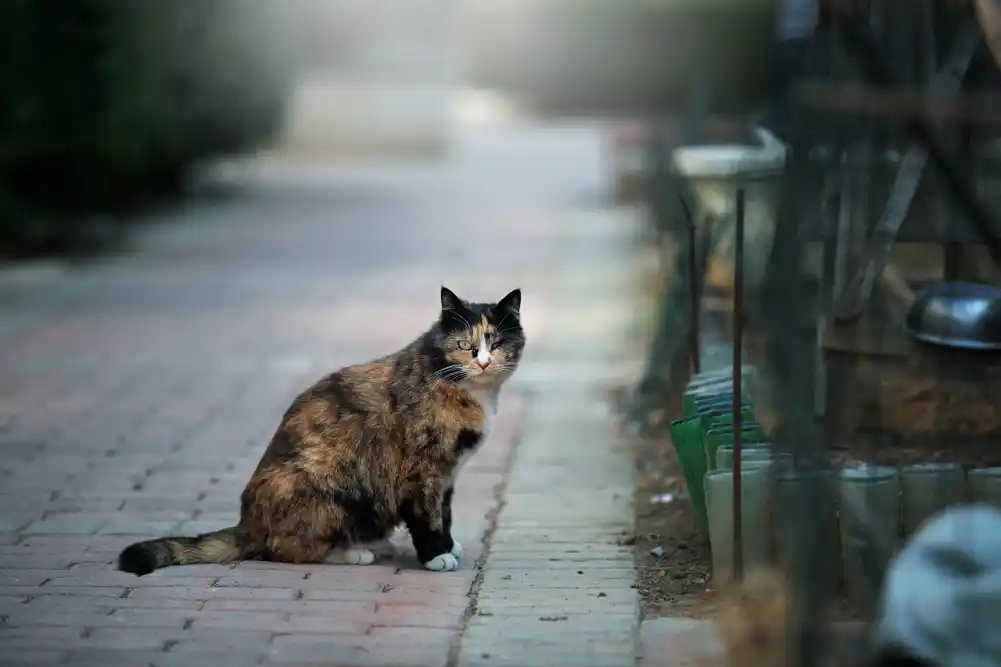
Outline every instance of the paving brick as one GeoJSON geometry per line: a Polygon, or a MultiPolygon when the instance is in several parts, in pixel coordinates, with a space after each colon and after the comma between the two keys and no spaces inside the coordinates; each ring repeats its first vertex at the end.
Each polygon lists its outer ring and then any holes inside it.
{"type": "Polygon", "coordinates": [[[132,537],[121,536],[69,535],[28,534],[18,542],[18,549],[45,554],[62,553],[71,553],[78,557],[82,554],[95,552],[115,554],[136,540],[132,537]]]}
{"type": "Polygon", "coordinates": [[[292,634],[305,634],[318,633],[327,635],[332,634],[345,634],[356,637],[368,633],[372,626],[372,621],[375,615],[367,612],[360,614],[346,614],[342,616],[326,613],[320,615],[290,614],[283,631],[292,634]]]}
{"type": "Polygon", "coordinates": [[[216,584],[217,587],[273,587],[298,588],[307,585],[306,581],[308,573],[304,572],[277,570],[259,571],[238,569],[238,568],[219,578],[216,584]]]}
{"type": "Polygon", "coordinates": [[[116,535],[132,535],[148,537],[155,537],[175,534],[182,521],[178,520],[156,520],[127,517],[116,517],[100,527],[99,532],[103,534],[116,535]]]}
{"type": "Polygon", "coordinates": [[[407,646],[416,647],[426,645],[448,645],[456,635],[450,629],[426,627],[394,627],[378,626],[373,628],[369,634],[370,644],[379,645],[383,643],[392,644],[402,644],[407,646]]]}
{"type": "Polygon", "coordinates": [[[254,631],[231,629],[209,629],[197,630],[193,628],[180,635],[177,641],[171,643],[170,652],[174,653],[208,651],[213,652],[231,651],[253,653],[266,653],[269,649],[273,634],[267,631],[254,631]]]}
{"type": "MultiPolygon", "coordinates": [[[[264,653],[247,650],[209,650],[196,646],[191,646],[182,641],[174,646],[170,652],[157,656],[154,665],[158,667],[191,667],[195,666],[214,667],[248,667],[259,664],[265,657],[264,653]]],[[[129,667],[135,667],[134,663],[129,667]]]]}
{"type": "Polygon", "coordinates": [[[449,645],[443,644],[434,646],[422,645],[403,648],[389,646],[378,649],[361,644],[347,644],[341,636],[317,640],[317,635],[289,635],[276,637],[268,658],[268,664],[298,663],[303,664],[316,663],[349,667],[391,667],[395,666],[420,667],[444,667],[448,661],[449,645]]]}
{"type": "MultiPolygon", "coordinates": [[[[352,590],[381,590],[388,585],[394,585],[397,581],[396,568],[395,563],[384,564],[377,562],[376,564],[364,567],[338,565],[320,566],[304,566],[304,572],[308,574],[308,581],[305,586],[307,592],[325,590],[331,591],[352,590]]],[[[245,563],[241,567],[256,568],[264,564],[256,563],[245,563]]]]}
{"type": "Polygon", "coordinates": [[[477,601],[477,609],[481,615],[488,614],[496,616],[504,615],[517,616],[527,614],[539,616],[553,616],[562,617],[587,616],[591,615],[605,617],[620,615],[635,618],[638,610],[635,601],[615,603],[607,603],[603,600],[581,601],[573,602],[558,600],[552,600],[544,604],[534,600],[524,601],[486,599],[477,601]]]}
{"type": "Polygon", "coordinates": [[[0,570],[7,572],[23,569],[66,570],[75,562],[69,556],[59,555],[50,555],[6,553],[0,552],[0,570]]]}
{"type": "Polygon", "coordinates": [[[203,607],[206,611],[253,611],[278,613],[283,612],[295,614],[334,615],[349,612],[360,614],[375,614],[375,603],[370,601],[352,600],[287,600],[277,599],[265,600],[236,598],[238,599],[213,599],[206,601],[203,607]]]}
{"type": "Polygon", "coordinates": [[[322,583],[314,583],[310,580],[303,588],[305,601],[320,601],[339,602],[347,606],[354,602],[372,602],[382,599],[383,585],[373,586],[364,586],[360,585],[354,588],[347,588],[342,590],[322,588],[312,588],[312,586],[324,586],[330,584],[322,583]]]}
{"type": "MultiPolygon", "coordinates": [[[[4,667],[14,667],[20,665],[54,665],[63,663],[69,654],[69,651],[57,649],[12,649],[5,646],[0,664],[4,665],[4,667]]],[[[110,664],[103,667],[112,667],[110,664]]]]}
{"type": "Polygon", "coordinates": [[[26,604],[27,598],[26,596],[21,596],[7,595],[0,591],[0,615],[6,615],[18,610],[26,604]]]}
{"type": "Polygon", "coordinates": [[[373,617],[373,625],[389,627],[408,627],[458,629],[462,627],[466,608],[445,608],[407,604],[400,605],[394,604],[383,604],[378,606],[373,617]]]}
{"type": "MultiPolygon", "coordinates": [[[[98,569],[76,569],[54,573],[50,578],[46,586],[62,587],[116,587],[141,589],[150,588],[162,588],[177,585],[177,581],[173,579],[153,577],[137,577],[131,574],[114,570],[109,567],[102,571],[98,569]]],[[[210,587],[215,580],[211,577],[203,577],[198,579],[189,578],[183,579],[183,586],[199,586],[210,587]]]]}
{"type": "Polygon", "coordinates": [[[298,597],[297,589],[283,588],[212,588],[208,586],[198,587],[183,585],[176,585],[180,582],[164,582],[166,586],[135,588],[128,597],[132,599],[145,599],[154,600],[163,599],[218,600],[237,600],[245,602],[262,601],[291,601],[298,597]]]}
{"type": "MultiPolygon", "coordinates": [[[[207,564],[203,565],[191,565],[161,569],[140,579],[132,578],[128,581],[133,584],[140,582],[142,586],[177,585],[191,585],[203,582],[213,582],[228,574],[232,570],[232,565],[207,564]]],[[[117,559],[117,552],[109,558],[97,558],[76,563],[68,570],[74,576],[88,576],[95,574],[114,573],[117,559]]]]}
{"type": "Polygon", "coordinates": [[[96,625],[93,620],[87,619],[88,627],[108,626],[113,627],[142,628],[161,628],[180,631],[189,625],[190,620],[197,616],[197,612],[192,609],[148,608],[115,608],[107,617],[100,617],[100,623],[96,625]]]}
{"type": "Polygon", "coordinates": [[[93,515],[81,513],[77,514],[63,514],[53,515],[41,520],[34,521],[22,530],[25,534],[45,535],[90,535],[96,533],[114,517],[108,514],[99,514],[93,515]]]}
{"type": "Polygon", "coordinates": [[[219,629],[229,630],[233,629],[262,631],[267,632],[285,632],[286,620],[286,614],[278,612],[246,611],[229,610],[223,611],[206,610],[198,614],[194,619],[191,627],[196,630],[219,629]]]}
{"type": "Polygon", "coordinates": [[[96,648],[106,648],[120,650],[147,649],[162,650],[171,636],[161,628],[109,627],[100,627],[90,630],[85,639],[85,646],[96,648]]]}
{"type": "MultiPolygon", "coordinates": [[[[103,647],[93,647],[91,648],[82,648],[72,651],[69,657],[65,660],[65,664],[75,667],[132,667],[153,665],[160,667],[171,659],[171,654],[155,649],[119,649],[103,647]]],[[[216,664],[211,662],[202,664],[216,664]]]]}
{"type": "Polygon", "coordinates": [[[403,571],[387,582],[391,585],[404,586],[413,585],[432,588],[439,590],[468,591],[472,583],[474,576],[471,571],[443,572],[432,572],[416,570],[412,571],[403,571]]]}
{"type": "Polygon", "coordinates": [[[235,515],[233,518],[227,517],[216,519],[203,519],[184,521],[176,528],[177,533],[183,535],[196,535],[223,529],[235,525],[236,521],[235,515]]]}
{"type": "Polygon", "coordinates": [[[71,628],[88,627],[88,623],[92,625],[110,624],[106,620],[110,611],[98,608],[90,609],[85,612],[79,610],[47,608],[26,604],[19,609],[12,610],[6,617],[6,625],[10,627],[21,628],[50,627],[67,627],[71,628]]]}
{"type": "Polygon", "coordinates": [[[34,521],[38,518],[36,514],[26,514],[20,517],[0,517],[0,533],[7,534],[19,532],[23,528],[34,521]]]}
{"type": "Polygon", "coordinates": [[[83,645],[84,626],[77,627],[11,628],[2,630],[2,646],[5,656],[8,651],[36,650],[40,648],[73,648],[83,645]]]}
{"type": "Polygon", "coordinates": [[[123,597],[128,593],[128,589],[124,587],[98,586],[66,586],[54,585],[50,583],[44,586],[10,586],[5,588],[3,592],[9,595],[62,598],[73,597],[96,599],[114,599],[123,597]]]}
{"type": "Polygon", "coordinates": [[[464,607],[469,601],[469,592],[461,588],[453,587],[448,588],[408,586],[398,586],[382,592],[376,599],[379,604],[411,604],[434,605],[457,607],[464,607]]]}
{"type": "MultiPolygon", "coordinates": [[[[103,600],[98,600],[96,604],[112,609],[145,609],[168,610],[197,611],[206,603],[200,600],[180,598],[176,599],[119,597],[115,599],[103,600]]],[[[32,601],[37,603],[41,598],[32,601]]]]}
{"type": "Polygon", "coordinates": [[[7,571],[0,571],[0,591],[12,586],[38,586],[50,580],[54,574],[58,574],[61,571],[45,570],[16,569],[7,571]]]}

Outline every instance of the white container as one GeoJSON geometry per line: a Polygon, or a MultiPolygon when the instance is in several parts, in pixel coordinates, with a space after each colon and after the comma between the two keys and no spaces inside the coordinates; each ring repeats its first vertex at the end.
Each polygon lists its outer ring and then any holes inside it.
{"type": "Polygon", "coordinates": [[[881,531],[896,548],[901,530],[901,480],[897,468],[880,466],[861,466],[841,471],[839,482],[841,501],[839,520],[843,580],[850,595],[860,601],[870,592],[865,589],[866,584],[864,568],[868,567],[864,556],[874,549],[864,528],[850,508],[863,508],[875,529],[881,531]]]}
{"type": "MultiPolygon", "coordinates": [[[[724,586],[734,580],[734,556],[733,533],[734,524],[733,503],[734,496],[733,487],[734,476],[732,470],[715,470],[707,473],[705,479],[705,490],[715,586],[724,586]]],[[[770,465],[751,465],[741,470],[741,494],[742,560],[745,571],[766,563],[768,555],[769,527],[770,465]]]]}
{"type": "Polygon", "coordinates": [[[912,535],[926,519],[939,510],[951,505],[966,501],[966,477],[962,467],[958,464],[942,463],[926,463],[904,467],[901,471],[903,517],[903,529],[905,537],[912,535]]]}
{"type": "Polygon", "coordinates": [[[971,502],[978,502],[990,504],[1001,507],[1001,467],[973,468],[968,473],[968,480],[969,498],[971,502]]]}
{"type": "MultiPolygon", "coordinates": [[[[743,464],[766,461],[772,461],[775,457],[774,453],[770,445],[754,443],[741,446],[741,460],[743,464]]],[[[732,468],[733,458],[733,445],[722,445],[716,451],[716,456],[715,467],[719,469],[727,469],[732,468]]]]}
{"type": "Polygon", "coordinates": [[[834,593],[838,588],[841,569],[835,493],[835,472],[827,469],[818,471],[801,471],[789,470],[778,475],[776,479],[775,496],[775,519],[777,558],[780,564],[789,571],[795,571],[798,559],[803,557],[799,542],[805,529],[810,531],[813,557],[825,559],[823,583],[830,586],[829,592],[834,593]],[[821,497],[826,501],[826,506],[816,506],[809,492],[821,488],[825,492],[821,497]]]}
{"type": "Polygon", "coordinates": [[[745,193],[745,284],[751,292],[761,286],[770,253],[781,196],[781,178],[788,151],[786,145],[765,129],[757,126],[754,130],[759,145],[706,145],[677,148],[673,153],[673,165],[676,172],[688,180],[697,200],[699,212],[698,223],[707,217],[714,222],[714,235],[719,238],[710,257],[710,263],[722,262],[724,275],[732,276],[735,230],[736,192],[743,187],[745,193]]]}

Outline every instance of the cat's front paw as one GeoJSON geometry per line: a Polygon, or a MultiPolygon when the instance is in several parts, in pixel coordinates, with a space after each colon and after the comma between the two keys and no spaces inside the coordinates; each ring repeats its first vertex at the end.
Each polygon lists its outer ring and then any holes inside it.
{"type": "Polygon", "coordinates": [[[423,563],[423,567],[428,570],[438,572],[448,572],[455,571],[458,567],[458,558],[452,553],[447,553],[439,555],[427,562],[423,563]]]}
{"type": "Polygon", "coordinates": [[[365,548],[332,549],[325,560],[327,563],[338,564],[361,565],[372,565],[376,560],[376,555],[372,550],[365,548]]]}
{"type": "Polygon", "coordinates": [[[453,539],[453,546],[450,552],[452,556],[453,556],[457,559],[461,558],[463,553],[463,549],[461,544],[456,540],[453,539]]]}

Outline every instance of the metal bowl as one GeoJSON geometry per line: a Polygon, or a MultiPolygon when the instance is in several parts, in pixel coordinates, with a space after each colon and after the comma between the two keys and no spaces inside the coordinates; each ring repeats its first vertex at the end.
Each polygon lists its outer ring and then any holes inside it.
{"type": "Polygon", "coordinates": [[[905,320],[905,330],[911,337],[924,342],[949,347],[976,350],[1001,350],[1001,288],[979,283],[954,282],[933,284],[920,291],[908,310],[905,320]]]}

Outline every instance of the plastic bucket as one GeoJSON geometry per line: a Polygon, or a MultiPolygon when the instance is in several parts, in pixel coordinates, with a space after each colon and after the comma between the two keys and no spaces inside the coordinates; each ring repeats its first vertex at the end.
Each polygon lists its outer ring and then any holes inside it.
{"type": "Polygon", "coordinates": [[[928,517],[947,506],[964,502],[966,498],[966,477],[963,469],[959,464],[945,463],[926,463],[913,465],[902,468],[900,472],[902,493],[902,523],[905,537],[913,534],[928,517]]]}
{"type": "Polygon", "coordinates": [[[1001,507],[1001,467],[990,467],[971,469],[968,474],[968,484],[970,501],[986,503],[1001,507]]]}
{"type": "MultiPolygon", "coordinates": [[[[769,443],[759,443],[757,444],[749,444],[741,447],[741,458],[742,464],[747,463],[763,461],[774,461],[776,456],[769,443]]],[[[716,457],[714,463],[715,469],[723,469],[732,468],[733,460],[733,447],[731,443],[730,445],[721,445],[716,451],[716,457]]]]}
{"type": "MultiPolygon", "coordinates": [[[[753,465],[741,470],[741,492],[742,560],[745,571],[764,564],[768,561],[769,527],[770,465],[753,465]]],[[[733,532],[734,523],[733,502],[733,470],[716,470],[707,473],[705,483],[709,524],[708,529],[712,554],[715,587],[723,586],[732,581],[734,574],[734,555],[733,532]]]]}
{"type": "Polygon", "coordinates": [[[672,422],[669,431],[676,455],[680,464],[688,493],[698,525],[704,532],[708,530],[708,525],[704,485],[704,478],[707,468],[702,438],[701,419],[696,416],[672,422]]]}
{"type": "Polygon", "coordinates": [[[869,601],[873,592],[868,590],[863,569],[871,567],[866,561],[873,548],[859,519],[847,508],[860,507],[866,511],[878,530],[891,537],[894,547],[899,539],[901,524],[901,480],[897,468],[880,466],[861,466],[842,470],[839,477],[839,488],[842,501],[839,516],[839,534],[841,545],[842,568],[843,580],[850,596],[860,603],[869,601]]]}
{"type": "MultiPolygon", "coordinates": [[[[707,430],[703,438],[705,450],[705,460],[715,465],[717,458],[717,451],[720,446],[733,444],[733,437],[734,433],[732,425],[727,426],[720,426],[707,430]]],[[[755,422],[741,428],[741,443],[750,445],[762,442],[763,435],[759,426],[755,422]]]]}

